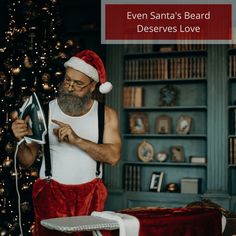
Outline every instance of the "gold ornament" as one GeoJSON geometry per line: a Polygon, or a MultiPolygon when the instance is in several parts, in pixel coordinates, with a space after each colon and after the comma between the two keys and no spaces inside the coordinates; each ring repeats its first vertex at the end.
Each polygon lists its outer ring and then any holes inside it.
{"type": "Polygon", "coordinates": [[[32,68],[33,64],[32,66],[32,62],[31,59],[27,56],[25,56],[24,61],[24,66],[29,69],[30,68],[32,68]]]}
{"type": "Polygon", "coordinates": [[[7,229],[1,228],[0,226],[0,230],[1,234],[0,233],[1,236],[5,236],[9,235],[7,229]]]}
{"type": "Polygon", "coordinates": [[[63,52],[59,52],[57,57],[60,59],[64,59],[67,58],[66,54],[63,52]]]}
{"type": "Polygon", "coordinates": [[[47,90],[51,90],[51,85],[50,87],[49,83],[42,83],[43,89],[49,91],[47,90]]]}
{"type": "Polygon", "coordinates": [[[13,144],[10,142],[8,142],[5,147],[5,152],[6,150],[7,154],[11,155],[9,154],[13,153],[14,149],[15,149],[13,144]]]}
{"type": "Polygon", "coordinates": [[[43,82],[49,82],[50,78],[50,74],[49,73],[45,73],[41,76],[43,77],[41,78],[43,82]]]}
{"type": "Polygon", "coordinates": [[[11,178],[14,179],[15,179],[17,175],[18,179],[22,177],[21,171],[20,173],[19,170],[16,174],[16,172],[12,170],[13,171],[10,171],[11,178]]]}
{"type": "Polygon", "coordinates": [[[61,43],[58,41],[55,46],[56,49],[59,50],[61,46],[61,43]]]}
{"type": "Polygon", "coordinates": [[[6,83],[6,76],[4,72],[0,71],[0,85],[2,85],[6,83]]]}
{"type": "Polygon", "coordinates": [[[29,190],[29,185],[27,184],[23,184],[21,189],[22,191],[26,191],[29,190]]]}
{"type": "Polygon", "coordinates": [[[4,182],[1,182],[0,185],[0,196],[6,196],[7,194],[7,192],[6,187],[4,182]]]}
{"type": "Polygon", "coordinates": [[[66,48],[70,47],[74,45],[74,41],[72,39],[68,39],[66,42],[64,47],[66,48]]]}
{"type": "Polygon", "coordinates": [[[20,204],[20,206],[23,213],[24,211],[24,213],[31,210],[31,206],[30,206],[29,202],[24,202],[20,204]]]}
{"type": "Polygon", "coordinates": [[[6,47],[2,48],[0,48],[0,53],[4,53],[6,49],[6,47]]]}
{"type": "Polygon", "coordinates": [[[3,164],[3,168],[8,168],[12,166],[13,162],[12,158],[11,160],[9,156],[7,156],[4,160],[2,166],[3,164]]]}
{"type": "Polygon", "coordinates": [[[26,2],[25,0],[25,4],[28,6],[32,5],[33,1],[31,0],[27,0],[26,2]]]}
{"type": "Polygon", "coordinates": [[[16,76],[20,74],[21,70],[19,67],[15,67],[11,68],[11,70],[12,74],[16,75],[16,76]]]}
{"type": "MultiPolygon", "coordinates": [[[[2,213],[3,215],[7,213],[7,210],[5,206],[2,208],[0,208],[1,215],[2,213]]],[[[0,232],[2,232],[1,229],[0,227],[0,232]]]]}
{"type": "Polygon", "coordinates": [[[30,171],[30,176],[36,178],[39,176],[38,170],[34,168],[33,167],[30,171]]]}
{"type": "Polygon", "coordinates": [[[13,89],[10,89],[5,92],[5,96],[10,98],[14,97],[14,93],[13,89]]]}
{"type": "Polygon", "coordinates": [[[5,96],[8,97],[12,98],[14,95],[13,85],[14,81],[13,83],[14,78],[12,77],[11,76],[10,88],[5,92],[5,96]]]}
{"type": "Polygon", "coordinates": [[[64,74],[60,71],[56,71],[58,72],[55,72],[54,76],[55,74],[55,77],[59,78],[64,74]]]}
{"type": "Polygon", "coordinates": [[[1,126],[0,129],[0,142],[1,142],[3,137],[4,131],[4,130],[1,126]]]}
{"type": "Polygon", "coordinates": [[[30,226],[28,233],[33,234],[35,226],[34,223],[30,226]]]}
{"type": "Polygon", "coordinates": [[[19,30],[20,33],[24,33],[28,31],[27,30],[25,26],[24,26],[20,29],[19,30]]]}
{"type": "Polygon", "coordinates": [[[12,60],[8,58],[6,60],[5,59],[3,63],[5,67],[5,68],[10,69],[12,66],[12,60]]]}

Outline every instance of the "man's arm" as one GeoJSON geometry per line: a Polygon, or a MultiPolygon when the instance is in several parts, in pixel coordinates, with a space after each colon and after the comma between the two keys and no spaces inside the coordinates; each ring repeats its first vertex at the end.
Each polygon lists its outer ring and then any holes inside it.
{"type": "Polygon", "coordinates": [[[89,154],[94,160],[102,162],[105,162],[109,164],[114,165],[119,161],[120,157],[121,145],[121,141],[119,131],[119,124],[117,115],[115,111],[110,108],[106,107],[105,108],[105,122],[104,131],[103,144],[98,145],[92,142],[80,138],[77,142],[77,146],[89,154]]]}
{"type": "MultiPolygon", "coordinates": [[[[38,152],[39,146],[38,144],[33,142],[29,144],[23,142],[19,145],[18,149],[17,156],[21,165],[23,168],[27,168],[31,166],[35,160],[38,152]]],[[[16,117],[16,119],[12,124],[12,130],[18,142],[19,141],[24,137],[24,136],[32,134],[32,130],[28,127],[29,117],[25,117],[27,118],[25,120],[21,120],[16,117]]]]}
{"type": "Polygon", "coordinates": [[[39,148],[39,144],[38,144],[34,142],[28,144],[25,142],[22,142],[18,148],[18,151],[17,156],[20,163],[23,168],[27,168],[31,166],[34,162],[37,156],[39,148]]]}
{"type": "MultiPolygon", "coordinates": [[[[117,113],[112,109],[108,107],[105,107],[105,120],[104,131],[103,144],[98,144],[82,138],[75,134],[71,127],[67,124],[61,123],[63,122],[53,120],[54,123],[58,124],[61,127],[57,129],[56,128],[55,133],[58,137],[59,141],[65,141],[77,146],[77,147],[81,149],[87,153],[95,160],[100,162],[104,162],[109,164],[114,165],[118,162],[120,158],[121,146],[121,140],[119,130],[119,125],[117,113]]],[[[89,123],[88,126],[89,129],[89,123]]]]}

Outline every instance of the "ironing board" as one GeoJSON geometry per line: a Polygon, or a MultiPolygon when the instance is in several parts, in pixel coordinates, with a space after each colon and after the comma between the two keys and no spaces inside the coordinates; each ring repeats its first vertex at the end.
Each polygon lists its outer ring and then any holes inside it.
{"type": "Polygon", "coordinates": [[[118,225],[117,221],[111,220],[96,216],[75,216],[73,217],[66,217],[56,218],[46,219],[41,221],[41,225],[48,229],[53,230],[55,230],[66,233],[71,233],[81,231],[86,231],[107,230],[114,230],[119,229],[119,225],[118,225]]]}
{"type": "MultiPolygon", "coordinates": [[[[198,208],[182,208],[164,209],[158,208],[156,209],[132,210],[122,211],[122,213],[135,216],[140,221],[140,227],[139,236],[147,236],[154,235],[158,236],[167,235],[175,235],[179,236],[188,235],[193,235],[210,236],[208,235],[216,236],[220,236],[224,230],[225,226],[222,220],[222,215],[220,211],[216,209],[198,208]]],[[[110,236],[117,235],[116,233],[119,228],[117,221],[96,216],[78,216],[74,217],[54,218],[41,221],[41,224],[48,229],[60,231],[66,233],[71,233],[79,231],[93,231],[106,230],[105,232],[110,236]]]]}

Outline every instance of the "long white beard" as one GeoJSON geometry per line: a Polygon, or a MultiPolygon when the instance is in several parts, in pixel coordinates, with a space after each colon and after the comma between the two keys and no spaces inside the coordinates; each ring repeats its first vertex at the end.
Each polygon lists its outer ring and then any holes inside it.
{"type": "Polygon", "coordinates": [[[93,93],[89,92],[85,95],[86,96],[80,97],[72,92],[69,92],[65,91],[63,87],[61,85],[59,89],[59,94],[57,100],[58,100],[58,104],[63,112],[68,115],[73,116],[78,116],[82,114],[86,111],[86,106],[91,99],[92,98],[92,94],[93,93]]]}

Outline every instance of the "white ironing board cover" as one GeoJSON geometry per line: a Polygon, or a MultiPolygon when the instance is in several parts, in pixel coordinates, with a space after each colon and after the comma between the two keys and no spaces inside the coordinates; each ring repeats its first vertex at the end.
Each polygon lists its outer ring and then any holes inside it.
{"type": "Polygon", "coordinates": [[[91,216],[75,216],[71,217],[64,217],[47,219],[40,221],[41,225],[48,229],[67,233],[71,233],[80,231],[84,231],[105,230],[112,230],[119,229],[119,225],[116,221],[102,218],[103,217],[91,216]]]}

